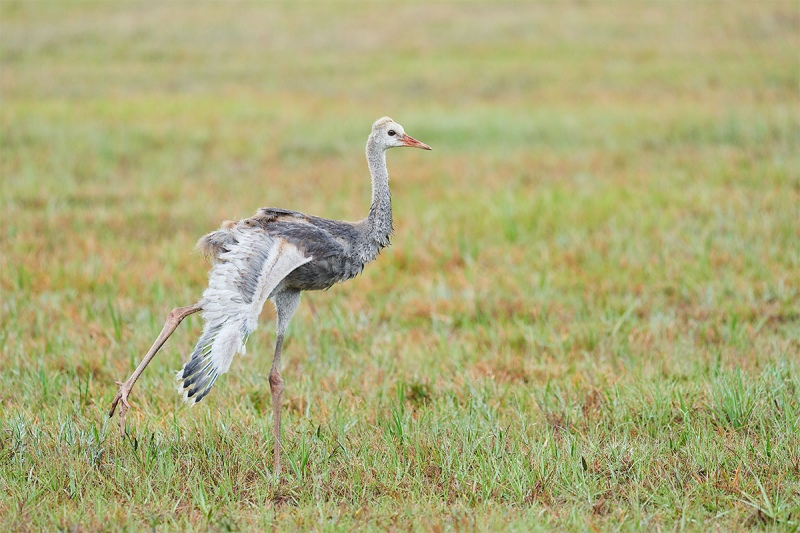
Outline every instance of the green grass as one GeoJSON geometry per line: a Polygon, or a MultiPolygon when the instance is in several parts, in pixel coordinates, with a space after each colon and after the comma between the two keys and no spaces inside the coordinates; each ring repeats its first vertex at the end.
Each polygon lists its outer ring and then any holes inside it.
{"type": "Polygon", "coordinates": [[[2,1],[0,14],[0,530],[16,530],[406,530],[798,530],[800,523],[800,64],[800,10],[795,2],[439,3],[338,3],[290,4],[23,2],[2,1]],[[268,381],[274,326],[270,308],[243,356],[196,409],[181,404],[173,378],[200,332],[200,320],[188,318],[136,385],[125,439],[106,415],[118,380],[127,377],[157,335],[169,310],[199,299],[208,267],[192,249],[195,240],[227,218],[245,217],[261,206],[279,206],[350,221],[366,215],[370,189],[362,147],[372,121],[387,113],[435,150],[389,153],[396,224],[394,243],[361,277],[327,292],[306,294],[284,349],[286,467],[280,481],[271,476],[271,411],[268,381]]]}

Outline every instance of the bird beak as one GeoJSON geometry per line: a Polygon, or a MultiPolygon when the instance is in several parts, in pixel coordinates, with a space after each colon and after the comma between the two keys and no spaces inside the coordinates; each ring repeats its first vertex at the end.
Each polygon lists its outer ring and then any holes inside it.
{"type": "Polygon", "coordinates": [[[405,134],[402,142],[404,146],[418,148],[427,150],[431,150],[431,147],[426,144],[421,142],[406,134],[405,134]]]}

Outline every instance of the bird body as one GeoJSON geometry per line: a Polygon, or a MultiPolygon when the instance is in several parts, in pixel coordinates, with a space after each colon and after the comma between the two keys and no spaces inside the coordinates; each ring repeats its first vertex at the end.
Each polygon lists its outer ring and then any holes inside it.
{"type": "MultiPolygon", "coordinates": [[[[187,402],[194,404],[204,398],[219,375],[227,371],[235,353],[245,353],[244,343],[257,326],[257,320],[267,298],[279,303],[282,295],[305,290],[323,290],[356,276],[362,271],[368,259],[363,250],[363,225],[308,216],[298,212],[272,208],[262,208],[254,216],[235,223],[225,223],[221,229],[201,238],[197,246],[213,263],[202,302],[205,328],[189,360],[177,376],[183,383],[178,387],[187,402]]],[[[283,310],[276,305],[276,312],[280,314],[283,310]]]]}
{"type": "MultiPolygon", "coordinates": [[[[374,259],[381,246],[368,244],[364,234],[364,224],[325,219],[279,208],[261,208],[254,216],[235,223],[227,223],[220,229],[201,238],[196,247],[215,264],[221,254],[228,252],[248,254],[250,244],[239,245],[237,234],[246,233],[260,234],[264,241],[263,248],[267,248],[274,242],[287,242],[297,247],[305,257],[313,257],[312,261],[290,272],[285,281],[285,285],[302,290],[323,290],[358,275],[366,263],[374,259]]],[[[257,265],[249,265],[249,276],[255,272],[257,265]]]]}
{"type": "Polygon", "coordinates": [[[120,427],[124,433],[124,414],[128,406],[127,397],[138,376],[185,316],[202,310],[204,329],[188,361],[178,373],[179,389],[186,401],[194,405],[206,396],[220,375],[227,372],[236,353],[244,353],[247,339],[255,329],[264,304],[269,298],[275,306],[277,317],[276,347],[270,377],[270,386],[272,390],[275,446],[275,471],[279,472],[280,411],[283,393],[283,382],[279,371],[281,350],[285,331],[298,305],[302,291],[323,290],[354,277],[388,245],[393,230],[390,189],[385,153],[388,148],[406,146],[431,150],[428,146],[405,134],[401,126],[387,116],[374,123],[366,147],[367,160],[372,179],[372,203],[367,218],[357,222],[335,221],[278,208],[262,208],[253,216],[236,222],[225,221],[221,228],[202,237],[196,246],[212,263],[208,286],[197,304],[173,310],[159,337],[132,376],[120,388],[110,413],[112,417],[118,402],[122,401],[120,427]]]}

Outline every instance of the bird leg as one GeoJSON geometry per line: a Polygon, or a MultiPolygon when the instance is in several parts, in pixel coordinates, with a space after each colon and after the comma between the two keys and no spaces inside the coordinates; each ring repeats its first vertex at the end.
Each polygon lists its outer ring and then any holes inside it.
{"type": "Polygon", "coordinates": [[[269,377],[269,381],[272,394],[273,410],[274,463],[274,473],[277,478],[280,474],[281,469],[280,450],[281,414],[283,398],[284,383],[280,373],[280,361],[284,336],[293,315],[296,310],[300,300],[300,291],[283,291],[273,296],[272,300],[276,308],[277,319],[276,344],[275,352],[269,377]]]}
{"type": "Polygon", "coordinates": [[[130,406],[128,402],[128,397],[135,383],[146,367],[162,347],[184,318],[203,309],[200,303],[189,306],[183,307],[173,309],[169,314],[164,326],[161,332],[152,346],[131,376],[125,382],[115,381],[120,388],[113,401],[109,413],[109,418],[113,417],[115,410],[119,404],[120,426],[120,436],[124,436],[125,432],[125,415],[130,406]]]}
{"type": "Polygon", "coordinates": [[[283,334],[279,334],[277,337],[275,353],[269,377],[270,388],[272,394],[273,416],[274,457],[274,472],[276,476],[280,475],[281,468],[280,453],[280,443],[281,415],[283,399],[284,383],[279,371],[283,339],[283,334]]]}

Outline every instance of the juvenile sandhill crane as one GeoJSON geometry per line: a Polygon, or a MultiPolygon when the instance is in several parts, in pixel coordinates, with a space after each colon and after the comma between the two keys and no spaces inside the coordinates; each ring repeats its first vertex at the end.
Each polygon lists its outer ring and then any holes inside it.
{"type": "Polygon", "coordinates": [[[374,122],[366,146],[367,163],[372,177],[372,203],[367,217],[357,223],[324,219],[278,208],[262,208],[252,217],[235,222],[225,221],[219,230],[206,235],[198,241],[197,247],[212,263],[208,285],[198,303],[171,311],[159,336],[131,376],[124,382],[116,382],[119,387],[108,416],[112,418],[119,405],[120,432],[124,437],[126,412],[130,407],[128,399],[136,380],[185,317],[201,311],[205,327],[188,361],[176,376],[180,382],[178,389],[185,401],[195,404],[206,396],[219,376],[227,371],[236,352],[244,354],[246,341],[257,326],[257,320],[267,299],[272,301],[276,309],[277,334],[274,356],[269,377],[273,406],[274,472],[280,474],[280,423],[284,386],[280,371],[281,349],[287,327],[299,303],[301,291],[325,289],[354,277],[388,245],[393,229],[390,191],[385,151],[394,147],[412,147],[430,150],[429,146],[406,134],[402,126],[387,116],[374,122]]]}

